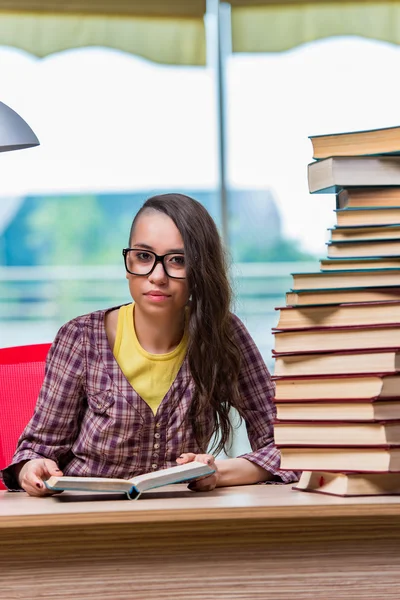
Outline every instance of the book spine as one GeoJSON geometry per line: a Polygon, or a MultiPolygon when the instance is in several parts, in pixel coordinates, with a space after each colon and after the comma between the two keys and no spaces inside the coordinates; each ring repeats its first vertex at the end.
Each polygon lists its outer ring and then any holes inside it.
{"type": "Polygon", "coordinates": [[[141,492],[137,490],[135,486],[131,486],[133,487],[128,491],[126,493],[129,500],[136,500],[140,498],[141,492]]]}

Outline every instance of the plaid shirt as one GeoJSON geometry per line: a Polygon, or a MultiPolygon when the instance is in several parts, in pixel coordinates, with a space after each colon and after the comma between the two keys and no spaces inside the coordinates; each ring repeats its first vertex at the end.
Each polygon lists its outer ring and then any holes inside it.
{"type": "MultiPolygon", "coordinates": [[[[24,460],[46,457],[55,460],[66,475],[130,478],[139,474],[175,465],[177,457],[184,452],[200,452],[191,428],[186,422],[186,416],[193,396],[194,386],[186,357],[175,380],[158,408],[156,415],[135,391],[124,376],[110,349],[104,325],[105,311],[99,311],[73,319],[60,329],[46,359],[46,373],[33,416],[21,436],[11,465],[3,473],[4,482],[11,489],[16,489],[12,466],[24,460]]],[[[275,408],[272,401],[274,389],[269,373],[254,342],[240,320],[232,314],[235,338],[242,352],[242,364],[239,380],[239,388],[245,404],[247,432],[253,451],[241,456],[267,470],[285,482],[295,481],[298,477],[290,471],[280,471],[280,454],[274,444],[272,423],[275,416],[275,408]]],[[[204,416],[204,424],[211,436],[212,422],[204,416]]]]}

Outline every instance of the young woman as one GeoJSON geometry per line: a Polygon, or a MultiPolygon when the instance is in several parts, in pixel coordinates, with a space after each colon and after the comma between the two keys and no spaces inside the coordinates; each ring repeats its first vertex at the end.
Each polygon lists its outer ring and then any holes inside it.
{"type": "Polygon", "coordinates": [[[134,303],[74,318],[60,329],[48,354],[45,378],[33,416],[21,437],[11,465],[3,471],[3,480],[10,489],[24,489],[31,495],[39,496],[49,494],[42,482],[52,475],[121,477],[125,478],[196,459],[213,465],[216,473],[189,485],[194,490],[211,490],[217,487],[273,481],[289,482],[297,479],[293,472],[280,472],[280,455],[273,442],[273,386],[267,369],[251,337],[239,319],[229,312],[231,295],[221,243],[215,223],[202,205],[189,197],[178,194],[165,194],[148,199],[133,220],[128,247],[123,252],[129,288],[134,303]],[[237,458],[218,460],[206,452],[212,442],[214,454],[228,446],[231,432],[229,412],[234,407],[245,421],[253,451],[237,458]]]}

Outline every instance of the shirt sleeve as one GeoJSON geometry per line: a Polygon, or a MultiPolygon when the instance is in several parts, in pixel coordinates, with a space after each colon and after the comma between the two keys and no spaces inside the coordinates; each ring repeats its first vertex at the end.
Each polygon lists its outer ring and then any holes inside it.
{"type": "Polygon", "coordinates": [[[280,452],[276,447],[274,441],[273,422],[276,415],[276,410],[273,401],[275,390],[270,374],[255,343],[243,323],[237,317],[233,315],[236,342],[240,348],[242,361],[238,384],[243,403],[247,431],[252,451],[240,456],[256,464],[274,475],[275,481],[287,483],[297,481],[299,477],[298,473],[280,470],[280,452]]]}
{"type": "Polygon", "coordinates": [[[41,458],[51,459],[58,463],[67,455],[78,434],[80,417],[83,406],[83,399],[85,395],[83,383],[84,365],[80,328],[76,322],[71,321],[60,329],[50,349],[46,359],[45,378],[35,408],[34,413],[18,441],[17,448],[10,465],[0,473],[5,484],[11,490],[20,489],[14,475],[14,466],[22,461],[41,458]]]}

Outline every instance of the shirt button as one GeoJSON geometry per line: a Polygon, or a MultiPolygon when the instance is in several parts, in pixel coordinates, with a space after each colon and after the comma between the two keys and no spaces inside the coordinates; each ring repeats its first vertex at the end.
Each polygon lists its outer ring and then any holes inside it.
{"type": "Polygon", "coordinates": [[[154,444],[153,448],[156,449],[158,449],[160,446],[161,445],[157,443],[155,444],[154,444]]]}
{"type": "Polygon", "coordinates": [[[156,470],[158,467],[158,465],[154,463],[151,465],[153,470],[156,470]]]}
{"type": "Polygon", "coordinates": [[[152,456],[155,458],[158,458],[159,454],[160,453],[154,452],[152,456]]]}
{"type": "Polygon", "coordinates": [[[154,434],[154,437],[158,439],[158,438],[162,437],[159,435],[161,434],[157,432],[157,433],[154,434]]]}
{"type": "Polygon", "coordinates": [[[161,424],[160,422],[157,422],[155,425],[156,428],[160,428],[161,424]]]}

